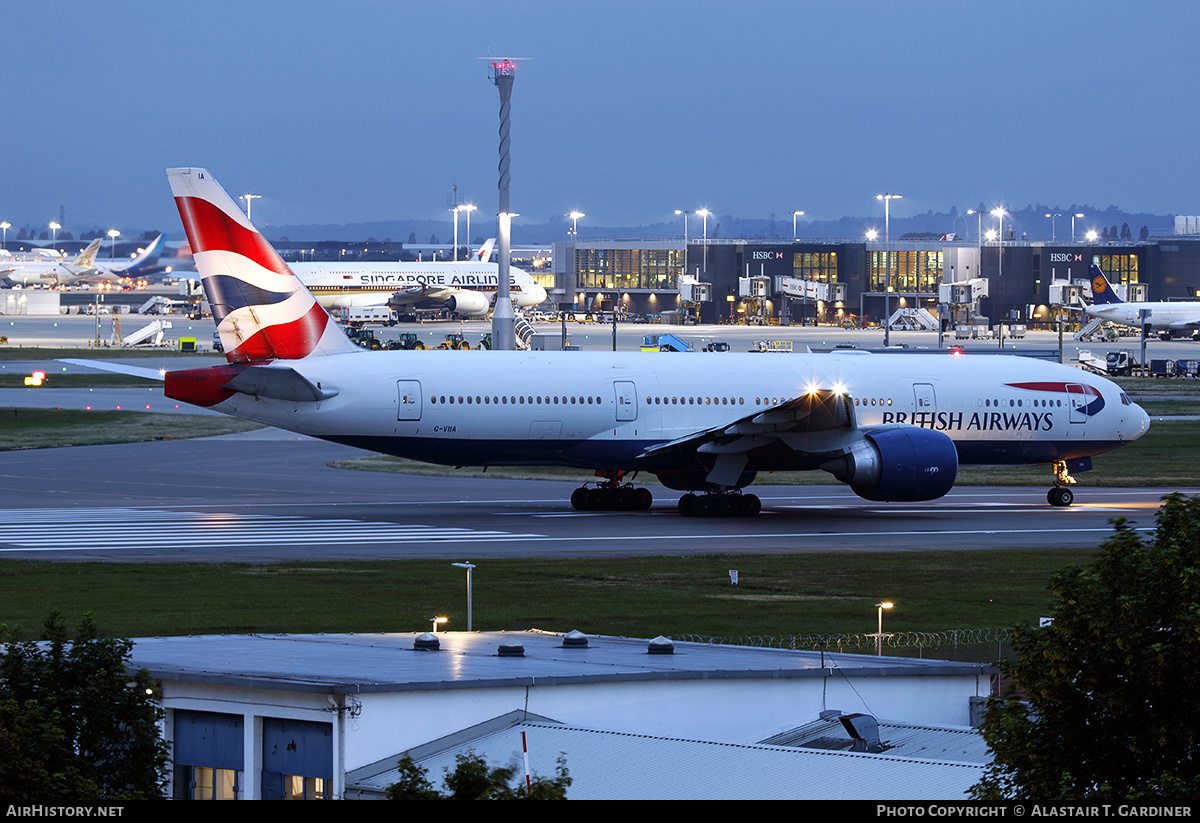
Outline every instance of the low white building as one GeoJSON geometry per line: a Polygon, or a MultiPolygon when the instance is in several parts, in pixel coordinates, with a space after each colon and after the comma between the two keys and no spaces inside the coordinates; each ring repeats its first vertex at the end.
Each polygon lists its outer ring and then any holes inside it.
{"type": "Polygon", "coordinates": [[[135,640],[132,666],[147,669],[162,685],[166,738],[172,743],[175,798],[379,797],[399,757],[408,751],[426,767],[435,786],[456,752],[474,751],[494,766],[515,764],[524,744],[534,772],[549,777],[561,752],[572,775],[571,798],[769,798],[963,799],[988,760],[969,727],[972,702],[987,695],[994,670],[983,665],[899,658],[531,632],[508,633],[273,635],[148,638],[135,640]],[[840,711],[878,717],[884,748],[880,753],[846,751],[852,740],[839,731],[844,746],[815,743],[797,730],[840,711]],[[902,727],[961,736],[947,747],[888,743],[902,727]]]}

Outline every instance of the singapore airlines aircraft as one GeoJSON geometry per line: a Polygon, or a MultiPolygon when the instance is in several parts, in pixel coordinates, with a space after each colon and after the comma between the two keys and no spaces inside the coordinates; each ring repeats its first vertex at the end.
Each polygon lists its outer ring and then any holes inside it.
{"type": "Polygon", "coordinates": [[[6,275],[8,280],[15,284],[24,286],[37,285],[55,285],[76,280],[94,272],[96,256],[102,241],[98,238],[90,243],[74,260],[67,262],[63,260],[45,261],[17,261],[5,263],[0,268],[0,274],[6,275]]]}
{"type": "Polygon", "coordinates": [[[1200,340],[1200,302],[1124,302],[1118,297],[1098,265],[1092,264],[1089,270],[1092,282],[1093,306],[1083,306],[1084,312],[1088,315],[1119,324],[1139,328],[1144,326],[1148,335],[1157,331],[1162,340],[1170,340],[1174,332],[1186,333],[1190,331],[1194,339],[1200,340]],[[1142,311],[1148,312],[1143,319],[1142,311]]]}
{"type": "MultiPolygon", "coordinates": [[[[489,261],[492,245],[490,240],[467,262],[378,263],[356,264],[334,263],[292,263],[289,267],[325,309],[390,305],[395,309],[439,308],[470,317],[486,316],[494,302],[498,281],[498,264],[489,261]]],[[[516,308],[535,307],[546,299],[548,293],[527,272],[511,266],[510,273],[511,297],[516,308]]]]}
{"type": "Polygon", "coordinates": [[[349,340],[206,170],[182,167],[166,172],[226,351],[227,365],[166,373],[165,394],[173,399],[362,449],[447,465],[555,465],[594,470],[604,482],[576,490],[571,501],[579,509],[646,509],[651,503],[649,491],[626,484],[630,474],[645,470],[680,492],[679,511],[685,515],[751,515],[760,511],[760,498],[743,490],[761,470],[824,470],[873,502],[937,500],[952,488],[959,464],[1052,464],[1056,481],[1047,498],[1054,506],[1072,503],[1070,471],[1090,469],[1090,458],[1135,440],[1148,429],[1148,415],[1109,380],[1068,367],[1020,357],[855,354],[767,356],[758,353],[670,356],[639,353],[478,351],[458,352],[363,351],[349,340]]]}

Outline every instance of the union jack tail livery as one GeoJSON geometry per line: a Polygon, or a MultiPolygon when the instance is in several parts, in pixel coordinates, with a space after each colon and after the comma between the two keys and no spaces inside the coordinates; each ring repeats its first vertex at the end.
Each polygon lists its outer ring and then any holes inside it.
{"type": "Polygon", "coordinates": [[[300,359],[308,356],[360,351],[336,325],[219,184],[202,168],[167,169],[168,178],[217,327],[229,363],[242,363],[300,359]]]}

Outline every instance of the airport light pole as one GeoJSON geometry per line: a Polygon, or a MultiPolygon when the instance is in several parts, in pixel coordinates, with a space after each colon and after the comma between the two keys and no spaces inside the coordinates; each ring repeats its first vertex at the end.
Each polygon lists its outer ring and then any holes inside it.
{"type": "Polygon", "coordinates": [[[115,260],[115,239],[120,236],[120,232],[115,229],[108,230],[107,235],[110,239],[110,259],[115,260]]]}
{"type": "Polygon", "coordinates": [[[1060,213],[1046,213],[1044,217],[1050,218],[1052,222],[1052,242],[1056,241],[1055,222],[1055,218],[1063,215],[1060,213]]]}
{"type": "Polygon", "coordinates": [[[806,213],[801,210],[795,210],[792,212],[793,218],[793,237],[794,241],[798,240],[797,231],[797,217],[802,216],[806,213]]]}
{"type": "Polygon", "coordinates": [[[998,276],[1002,278],[1003,272],[1003,218],[1007,213],[1002,207],[997,207],[990,212],[992,215],[997,217],[999,222],[999,230],[998,234],[999,242],[998,248],[999,250],[999,261],[998,276]]]}
{"type": "Polygon", "coordinates": [[[687,259],[688,243],[688,222],[689,210],[675,210],[675,215],[683,215],[684,227],[683,269],[683,274],[688,275],[687,259]]]}
{"type": "Polygon", "coordinates": [[[472,583],[472,572],[475,566],[469,562],[457,562],[451,564],[453,567],[465,569],[466,573],[467,613],[467,631],[472,631],[472,612],[473,606],[472,583]]]}
{"type": "Polygon", "coordinates": [[[11,224],[6,221],[4,222],[0,222],[0,229],[3,233],[3,247],[6,251],[6,239],[7,229],[11,228],[11,224]]]}
{"type": "Polygon", "coordinates": [[[457,263],[458,245],[458,217],[460,209],[458,204],[448,210],[453,213],[454,218],[453,229],[453,261],[457,263]]]}
{"type": "Polygon", "coordinates": [[[59,223],[52,221],[47,225],[52,231],[52,246],[56,245],[56,232],[62,227],[59,223]]]}
{"type": "Polygon", "coordinates": [[[884,316],[885,348],[890,345],[890,291],[891,287],[890,272],[890,199],[900,199],[903,195],[884,193],[877,196],[877,200],[883,201],[885,205],[885,308],[884,316]]]}
{"type": "Polygon", "coordinates": [[[878,620],[876,639],[876,655],[881,657],[882,651],[882,613],[884,609],[891,609],[895,605],[891,602],[886,601],[876,604],[878,620]]]}
{"type": "Polygon", "coordinates": [[[707,276],[707,218],[712,213],[706,208],[695,211],[699,215],[703,217],[703,274],[707,276]]]}
{"type": "Polygon", "coordinates": [[[471,204],[462,204],[458,207],[466,214],[466,222],[465,226],[466,230],[466,240],[469,251],[472,245],[472,242],[470,234],[470,222],[471,214],[477,207],[471,204]]]}
{"type": "Polygon", "coordinates": [[[1079,213],[1075,213],[1071,215],[1072,219],[1072,230],[1071,237],[1072,243],[1075,242],[1075,222],[1076,218],[1083,218],[1085,214],[1079,213]]]}
{"type": "Polygon", "coordinates": [[[250,193],[247,193],[238,197],[246,201],[246,212],[248,221],[252,222],[251,213],[251,207],[253,199],[259,199],[263,196],[250,193]]]}
{"type": "Polygon", "coordinates": [[[587,216],[583,213],[578,211],[572,211],[566,215],[572,220],[572,229],[571,231],[573,239],[577,240],[577,223],[578,219],[587,216]]]}

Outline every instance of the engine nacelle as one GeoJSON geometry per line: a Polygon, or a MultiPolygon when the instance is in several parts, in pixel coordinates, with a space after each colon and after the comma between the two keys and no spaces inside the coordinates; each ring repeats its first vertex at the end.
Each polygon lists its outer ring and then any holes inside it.
{"type": "Polygon", "coordinates": [[[957,475],[958,457],[953,441],[943,433],[911,426],[899,426],[864,432],[864,437],[847,454],[821,467],[846,484],[858,495],[869,500],[881,502],[911,502],[932,500],[944,496],[953,486],[957,475]]]}
{"type": "Polygon", "coordinates": [[[467,291],[460,291],[449,298],[447,305],[451,312],[467,316],[478,316],[485,315],[490,307],[490,302],[487,296],[479,292],[467,291]]]}

